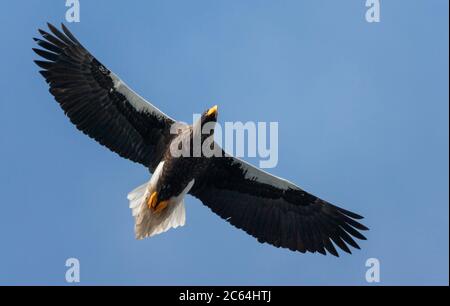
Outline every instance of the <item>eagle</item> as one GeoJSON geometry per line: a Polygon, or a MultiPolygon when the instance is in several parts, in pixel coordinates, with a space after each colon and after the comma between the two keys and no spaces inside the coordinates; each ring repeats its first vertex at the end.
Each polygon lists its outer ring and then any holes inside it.
{"type": "MultiPolygon", "coordinates": [[[[362,216],[334,205],[309,193],[287,180],[274,176],[224,152],[216,143],[211,144],[223,154],[208,156],[202,153],[197,157],[172,155],[171,145],[195,138],[196,132],[207,124],[216,124],[218,116],[218,106],[207,109],[194,124],[188,125],[174,120],[136,93],[123,81],[92,55],[62,23],[60,30],[48,23],[48,31],[39,29],[40,38],[33,38],[39,47],[32,50],[41,58],[34,62],[41,68],[40,73],[48,84],[50,92],[73,124],[82,132],[122,157],[147,167],[152,175],[149,181],[127,194],[135,225],[136,239],[144,239],[184,225],[186,219],[184,201],[186,195],[192,195],[226,221],[256,238],[259,242],[304,253],[314,253],[338,255],[337,247],[351,255],[351,248],[361,249],[355,240],[367,240],[361,232],[369,229],[361,223],[362,216]]],[[[201,143],[209,139],[202,134],[201,143]]],[[[212,128],[208,137],[215,134],[212,128]]]]}

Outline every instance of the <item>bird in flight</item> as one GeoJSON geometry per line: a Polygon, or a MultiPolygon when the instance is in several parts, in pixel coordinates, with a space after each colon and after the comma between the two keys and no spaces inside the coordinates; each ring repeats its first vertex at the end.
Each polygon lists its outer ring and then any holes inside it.
{"type": "MultiPolygon", "coordinates": [[[[354,238],[366,240],[361,232],[369,229],[358,221],[362,216],[331,204],[303,190],[289,181],[269,174],[237,158],[230,156],[220,149],[223,154],[207,157],[202,154],[197,157],[173,156],[170,146],[194,138],[197,129],[217,122],[218,110],[217,105],[205,111],[197,122],[192,125],[183,124],[172,119],[132,90],[115,74],[98,61],[75,37],[62,23],[62,31],[48,23],[49,31],[39,30],[41,38],[33,38],[40,48],[32,48],[42,59],[35,61],[49,86],[49,90],[74,125],[81,131],[124,158],[143,165],[153,174],[149,182],[130,192],[128,197],[135,222],[136,239],[150,237],[185,224],[184,197],[189,194],[197,198],[215,213],[236,227],[255,237],[260,242],[295,251],[339,255],[335,246],[350,254],[350,247],[360,249],[354,238]],[[170,128],[177,125],[176,134],[170,128]]],[[[207,141],[201,134],[201,142],[207,141]]]]}

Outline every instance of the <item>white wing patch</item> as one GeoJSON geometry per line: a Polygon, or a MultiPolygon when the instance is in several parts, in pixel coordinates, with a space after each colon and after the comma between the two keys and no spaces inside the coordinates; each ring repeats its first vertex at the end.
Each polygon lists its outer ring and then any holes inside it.
{"type": "Polygon", "coordinates": [[[116,91],[125,96],[132,106],[139,112],[143,112],[158,116],[163,118],[166,117],[174,121],[176,121],[165,114],[126,85],[126,83],[121,80],[117,75],[112,72],[111,71],[110,76],[113,81],[114,87],[116,91]]]}
{"type": "Polygon", "coordinates": [[[244,173],[246,179],[256,181],[260,183],[271,185],[284,190],[291,189],[300,190],[300,188],[294,184],[289,181],[271,174],[260,169],[238,158],[232,157],[234,160],[234,164],[238,164],[244,173]]]}

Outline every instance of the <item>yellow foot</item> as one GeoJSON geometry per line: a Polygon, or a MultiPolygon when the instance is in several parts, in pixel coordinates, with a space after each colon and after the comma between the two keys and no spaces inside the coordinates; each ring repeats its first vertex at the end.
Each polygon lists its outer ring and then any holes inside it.
{"type": "Polygon", "coordinates": [[[161,212],[168,206],[169,202],[170,201],[163,201],[159,203],[156,207],[157,208],[154,208],[155,213],[159,213],[161,212]]]}
{"type": "Polygon", "coordinates": [[[161,212],[168,206],[169,202],[170,201],[163,201],[158,203],[158,194],[157,192],[153,192],[147,202],[147,204],[148,208],[153,210],[155,213],[159,213],[161,212]]]}
{"type": "Polygon", "coordinates": [[[157,192],[153,192],[147,202],[147,205],[149,209],[155,209],[155,208],[157,204],[158,198],[158,194],[157,192]]]}

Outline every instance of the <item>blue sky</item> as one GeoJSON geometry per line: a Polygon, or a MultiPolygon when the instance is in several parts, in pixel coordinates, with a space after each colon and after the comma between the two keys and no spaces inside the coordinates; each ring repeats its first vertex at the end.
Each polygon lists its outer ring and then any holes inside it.
{"type": "Polygon", "coordinates": [[[448,4],[446,0],[382,1],[380,24],[370,24],[365,21],[365,0],[209,1],[81,1],[81,23],[69,25],[73,32],[99,59],[137,91],[173,117],[189,122],[193,114],[215,104],[220,105],[220,121],[279,121],[279,164],[271,172],[295,182],[305,189],[332,202],[366,216],[365,222],[371,229],[361,251],[338,258],[299,254],[263,245],[220,219],[194,198],[187,198],[187,226],[148,240],[135,241],[126,193],[150,178],[147,170],[113,154],[76,130],[55,103],[32,61],[36,57],[31,50],[37,28],[45,26],[45,22],[59,23],[64,20],[66,7],[62,1],[12,1],[0,11],[2,46],[0,53],[2,61],[0,113],[0,242],[0,284],[65,284],[66,259],[74,256],[81,261],[81,284],[218,285],[365,285],[366,259],[376,257],[381,262],[381,284],[449,284],[449,179],[448,4]]]}

